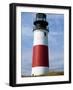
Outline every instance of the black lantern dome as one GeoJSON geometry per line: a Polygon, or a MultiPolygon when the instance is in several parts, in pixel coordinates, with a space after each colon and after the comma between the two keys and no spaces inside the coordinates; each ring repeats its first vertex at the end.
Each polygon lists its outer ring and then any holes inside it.
{"type": "Polygon", "coordinates": [[[46,14],[42,13],[37,13],[36,16],[36,18],[34,22],[34,26],[35,26],[33,30],[38,30],[39,29],[44,30],[42,29],[47,30],[49,29],[47,29],[48,23],[46,20],[46,14]]]}

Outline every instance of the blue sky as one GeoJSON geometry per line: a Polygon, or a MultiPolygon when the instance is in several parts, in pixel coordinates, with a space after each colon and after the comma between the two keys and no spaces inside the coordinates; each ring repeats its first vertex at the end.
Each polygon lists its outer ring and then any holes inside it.
{"type": "MultiPolygon", "coordinates": [[[[63,71],[64,69],[64,15],[60,14],[47,14],[47,20],[49,24],[48,28],[49,27],[48,39],[49,45],[48,43],[49,51],[49,61],[50,67],[49,65],[49,70],[56,71],[63,71]]],[[[24,75],[29,75],[31,74],[32,66],[32,55],[33,39],[33,25],[34,17],[36,13],[22,12],[21,15],[21,74],[24,75]]]]}

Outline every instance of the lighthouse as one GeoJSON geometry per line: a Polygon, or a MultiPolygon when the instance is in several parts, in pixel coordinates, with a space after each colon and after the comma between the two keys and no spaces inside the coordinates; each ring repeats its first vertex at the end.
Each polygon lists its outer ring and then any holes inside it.
{"type": "Polygon", "coordinates": [[[48,54],[49,56],[48,51],[48,31],[49,33],[48,27],[48,23],[46,19],[46,14],[42,13],[37,13],[35,19],[34,23],[32,24],[34,24],[33,33],[33,47],[32,62],[32,76],[37,76],[46,75],[48,73],[49,69],[49,58],[48,54]]]}

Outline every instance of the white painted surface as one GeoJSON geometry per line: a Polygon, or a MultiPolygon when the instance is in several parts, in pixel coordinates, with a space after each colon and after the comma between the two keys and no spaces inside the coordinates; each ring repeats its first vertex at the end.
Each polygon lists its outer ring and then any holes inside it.
{"type": "Polygon", "coordinates": [[[44,75],[48,73],[49,72],[49,68],[47,67],[37,66],[39,67],[32,67],[32,75],[36,76],[39,75],[44,75]]]}
{"type": "Polygon", "coordinates": [[[32,38],[34,38],[33,43],[33,45],[48,45],[48,31],[44,30],[42,30],[38,29],[40,30],[36,30],[32,33],[34,33],[34,37],[32,38]],[[46,33],[46,36],[43,34],[46,33]]]}

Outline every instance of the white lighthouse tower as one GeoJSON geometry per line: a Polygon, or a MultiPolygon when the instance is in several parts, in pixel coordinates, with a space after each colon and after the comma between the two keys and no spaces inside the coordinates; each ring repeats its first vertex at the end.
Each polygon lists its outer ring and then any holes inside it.
{"type": "Polygon", "coordinates": [[[46,75],[48,73],[49,69],[49,63],[48,48],[48,28],[47,30],[48,22],[46,20],[46,14],[41,13],[37,13],[36,16],[36,20],[34,22],[34,26],[35,26],[33,30],[34,36],[33,45],[33,49],[32,64],[32,74],[33,76],[46,75]]]}

